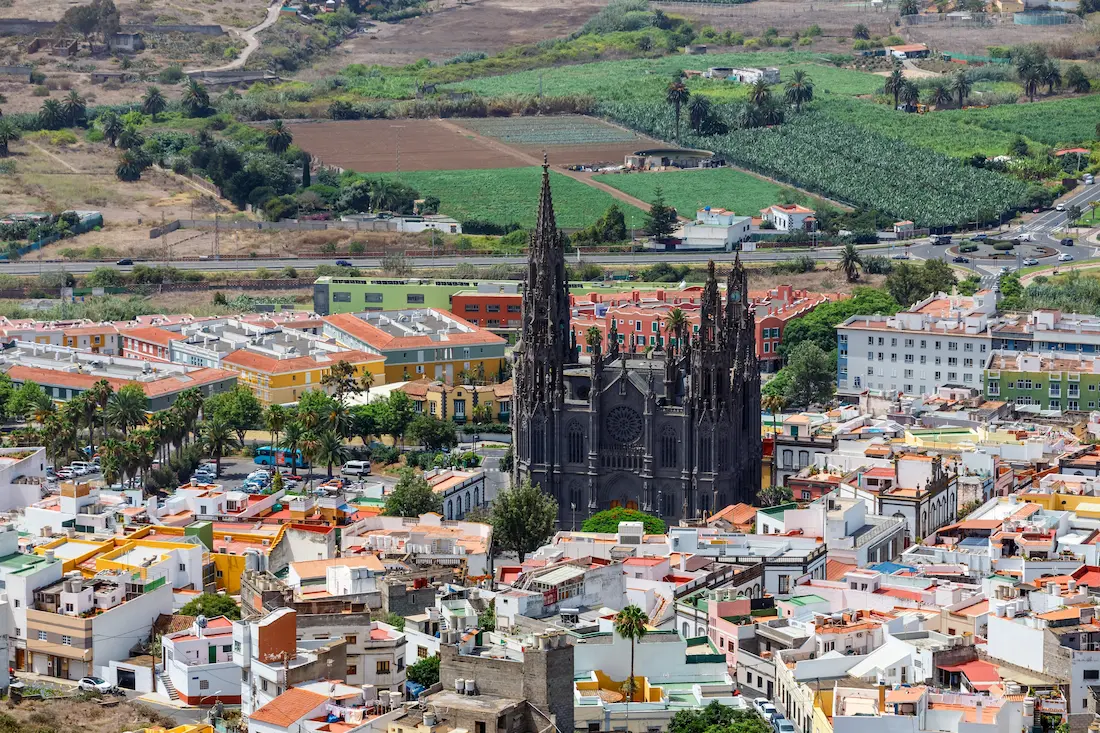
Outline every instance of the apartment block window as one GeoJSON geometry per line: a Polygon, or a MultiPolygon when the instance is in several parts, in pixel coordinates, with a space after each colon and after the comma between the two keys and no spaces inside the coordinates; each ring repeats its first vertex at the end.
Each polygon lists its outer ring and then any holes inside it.
{"type": "Polygon", "coordinates": [[[39,641],[47,641],[47,632],[43,631],[38,631],[37,633],[37,637],[39,641]]]}
{"type": "Polygon", "coordinates": [[[351,302],[351,292],[333,292],[332,297],[334,302],[351,302]]]}
{"type": "Polygon", "coordinates": [[[914,355],[912,354],[905,354],[904,357],[904,362],[907,363],[914,363],[914,355]]]}
{"type": "Polygon", "coordinates": [[[346,669],[346,676],[349,677],[357,675],[357,665],[348,665],[346,669]]]}
{"type": "Polygon", "coordinates": [[[904,343],[906,348],[912,348],[914,345],[914,340],[910,338],[906,338],[904,343]]]}
{"type": "Polygon", "coordinates": [[[941,342],[938,340],[934,342],[934,349],[937,350],[941,350],[941,342]]]}
{"type": "Polygon", "coordinates": [[[964,359],[964,367],[971,368],[974,366],[974,360],[971,358],[966,358],[968,359],[964,359]]]}
{"type": "Polygon", "coordinates": [[[938,356],[936,356],[935,358],[934,356],[934,361],[935,365],[941,365],[942,363],[942,358],[938,356]]]}
{"type": "Polygon", "coordinates": [[[521,307],[517,305],[507,305],[507,313],[521,313],[521,307]]]}
{"type": "Polygon", "coordinates": [[[956,342],[948,342],[948,350],[951,351],[957,351],[958,349],[958,343],[956,342]]]}
{"type": "Polygon", "coordinates": [[[947,377],[949,381],[953,381],[957,380],[957,373],[955,372],[948,372],[948,376],[947,377]]]}
{"type": "Polygon", "coordinates": [[[1079,402],[1076,400],[1069,400],[1067,403],[1067,410],[1072,411],[1079,411],[1079,402]]]}
{"type": "Polygon", "coordinates": [[[420,294],[412,293],[408,293],[407,296],[407,304],[423,304],[425,301],[425,295],[421,293],[420,294]]]}
{"type": "Polygon", "coordinates": [[[66,612],[70,613],[74,612],[74,605],[70,603],[66,603],[66,612]]]}
{"type": "Polygon", "coordinates": [[[418,646],[417,654],[419,659],[424,659],[428,657],[428,649],[422,646],[418,646]]]}
{"type": "Polygon", "coordinates": [[[964,373],[963,376],[963,381],[964,383],[968,383],[973,381],[973,375],[970,373],[964,373]]]}
{"type": "Polygon", "coordinates": [[[949,357],[947,363],[948,366],[957,366],[958,364],[958,359],[955,357],[949,357]]]}
{"type": "Polygon", "coordinates": [[[1049,402],[1049,409],[1056,410],[1061,409],[1060,399],[1051,399],[1049,402]]]}
{"type": "Polygon", "coordinates": [[[868,336],[867,343],[868,341],[868,345],[874,345],[874,337],[868,336]]]}
{"type": "Polygon", "coordinates": [[[986,351],[986,344],[981,344],[979,350],[980,353],[985,353],[986,351]]]}
{"type": "Polygon", "coordinates": [[[62,635],[62,644],[68,646],[72,646],[72,637],[67,635],[62,635]]]}
{"type": "Polygon", "coordinates": [[[1100,679],[1100,670],[1083,670],[1083,678],[1087,680],[1096,680],[1100,679]]]}
{"type": "Polygon", "coordinates": [[[880,346],[884,345],[884,338],[882,337],[878,337],[877,342],[878,345],[880,346]]]}
{"type": "Polygon", "coordinates": [[[346,641],[347,645],[355,645],[357,642],[357,635],[346,635],[346,641]]]}
{"type": "Polygon", "coordinates": [[[891,344],[889,344],[893,347],[896,347],[897,345],[897,338],[891,338],[891,344]]]}
{"type": "Polygon", "coordinates": [[[383,303],[383,293],[373,293],[369,292],[365,294],[365,302],[370,303],[383,303]]]}
{"type": "Polygon", "coordinates": [[[15,637],[21,637],[21,630],[18,626],[14,628],[14,633],[15,637]]]}
{"type": "Polygon", "coordinates": [[[500,313],[500,304],[486,304],[486,312],[491,313],[500,313]]]}
{"type": "Polygon", "coordinates": [[[781,575],[778,579],[778,589],[780,594],[784,594],[789,593],[790,589],[790,575],[781,575]]]}
{"type": "Polygon", "coordinates": [[[912,378],[913,376],[913,370],[911,369],[905,369],[904,372],[904,377],[907,378],[912,378]]]}
{"type": "Polygon", "coordinates": [[[938,381],[939,380],[941,379],[941,374],[943,374],[939,371],[935,371],[934,374],[934,379],[938,381]]]}
{"type": "Polygon", "coordinates": [[[925,364],[927,363],[927,359],[926,355],[922,354],[921,354],[919,359],[919,363],[921,364],[925,364]]]}
{"type": "Polygon", "coordinates": [[[261,680],[261,691],[266,692],[268,691],[269,685],[268,680],[263,678],[261,680]]]}
{"type": "Polygon", "coordinates": [[[199,684],[199,690],[208,690],[210,686],[209,680],[205,679],[200,679],[199,684]]]}
{"type": "Polygon", "coordinates": [[[974,344],[969,342],[968,342],[964,344],[964,351],[971,352],[974,350],[974,344]]]}
{"type": "Polygon", "coordinates": [[[907,383],[904,387],[903,391],[908,394],[910,394],[913,392],[912,385],[907,383]]]}
{"type": "Polygon", "coordinates": [[[390,662],[387,660],[381,660],[376,662],[376,674],[381,675],[390,674],[390,662]]]}
{"type": "Polygon", "coordinates": [[[397,671],[401,671],[405,669],[405,660],[404,656],[399,656],[397,660],[397,671]]]}
{"type": "Polygon", "coordinates": [[[923,349],[922,350],[927,348],[927,341],[923,339],[921,340],[920,341],[920,349],[923,349]]]}
{"type": "Polygon", "coordinates": [[[881,361],[885,361],[885,356],[884,352],[878,352],[878,360],[881,361]]]}
{"type": "Polygon", "coordinates": [[[480,312],[480,304],[465,304],[464,310],[468,313],[475,313],[480,312]]]}

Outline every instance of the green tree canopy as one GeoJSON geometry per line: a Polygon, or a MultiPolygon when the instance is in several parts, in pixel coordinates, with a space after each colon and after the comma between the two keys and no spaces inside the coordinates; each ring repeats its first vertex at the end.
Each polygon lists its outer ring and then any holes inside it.
{"type": "Polygon", "coordinates": [[[772,727],[758,714],[749,710],[740,710],[725,706],[715,701],[704,708],[680,710],[673,717],[668,726],[668,733],[772,733],[772,727]]]}
{"type": "Polygon", "coordinates": [[[225,422],[237,435],[237,442],[243,444],[246,431],[259,427],[263,416],[263,407],[252,391],[248,387],[239,384],[229,391],[217,394],[206,400],[203,413],[207,416],[213,416],[225,422]]]}
{"type": "Polygon", "coordinates": [[[26,418],[40,401],[45,394],[41,386],[32,381],[27,381],[9,393],[5,406],[5,410],[8,415],[22,420],[26,418]]]}
{"type": "Polygon", "coordinates": [[[888,292],[902,307],[908,307],[936,292],[949,292],[957,281],[953,272],[947,263],[939,259],[929,259],[918,265],[905,262],[898,263],[887,277],[885,285],[888,292]]]}
{"type": "Polygon", "coordinates": [[[611,509],[599,512],[584,521],[582,525],[582,532],[611,533],[617,533],[619,522],[643,522],[645,534],[665,534],[667,525],[660,518],[643,512],[622,507],[616,507],[611,509]]]}
{"type": "Polygon", "coordinates": [[[423,476],[417,475],[412,468],[403,468],[400,473],[400,478],[393,490],[386,498],[384,514],[389,516],[417,517],[423,514],[431,512],[441,513],[442,507],[442,498],[434,492],[423,476]]]}
{"type": "Polygon", "coordinates": [[[557,502],[550,496],[543,493],[539,487],[532,484],[529,479],[525,479],[520,485],[501,492],[492,504],[493,541],[503,549],[517,554],[521,563],[528,554],[541,546],[552,533],[558,510],[557,502]]]}
{"type": "Polygon", "coordinates": [[[429,687],[439,682],[440,668],[440,658],[437,654],[420,660],[416,663],[407,667],[406,673],[408,681],[423,685],[425,687],[429,687]]]}
{"type": "Polygon", "coordinates": [[[224,616],[232,620],[237,620],[241,619],[240,608],[232,598],[227,595],[203,593],[182,606],[178,612],[182,615],[198,616],[202,615],[209,619],[217,617],[224,616]]]}
{"type": "Polygon", "coordinates": [[[790,322],[784,331],[780,349],[784,357],[804,341],[811,341],[824,351],[828,352],[837,346],[835,327],[854,315],[892,315],[898,311],[899,305],[889,294],[880,289],[868,287],[856,287],[852,298],[821,304],[809,313],[790,322]]]}
{"type": "Polygon", "coordinates": [[[661,187],[657,187],[650,210],[646,216],[644,230],[647,235],[659,239],[665,238],[672,234],[677,228],[677,213],[674,208],[666,204],[661,187]]]}
{"type": "Polygon", "coordinates": [[[458,442],[456,426],[452,421],[439,419],[431,415],[422,413],[416,416],[410,423],[407,430],[408,439],[414,443],[420,443],[426,450],[434,452],[447,448],[454,448],[458,442]]]}
{"type": "Polygon", "coordinates": [[[835,361],[815,343],[805,342],[795,348],[790,355],[786,369],[790,380],[786,387],[785,396],[789,405],[797,407],[805,407],[811,404],[827,402],[832,398],[834,391],[835,361]]]}

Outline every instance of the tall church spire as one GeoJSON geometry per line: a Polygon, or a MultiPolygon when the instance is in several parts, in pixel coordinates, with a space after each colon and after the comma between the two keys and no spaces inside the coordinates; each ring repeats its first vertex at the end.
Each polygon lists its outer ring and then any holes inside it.
{"type": "Polygon", "coordinates": [[[558,234],[552,200],[550,182],[548,158],[544,151],[544,157],[542,179],[536,225],[534,232],[534,241],[541,245],[559,244],[560,238],[558,234]]]}

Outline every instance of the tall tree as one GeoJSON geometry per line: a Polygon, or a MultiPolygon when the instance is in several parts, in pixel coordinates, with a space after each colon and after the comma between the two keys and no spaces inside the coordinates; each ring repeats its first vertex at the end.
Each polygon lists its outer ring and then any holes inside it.
{"type": "Polygon", "coordinates": [[[287,416],[286,409],[280,405],[270,405],[264,412],[263,418],[265,426],[271,434],[271,445],[276,448],[279,444],[279,436],[287,422],[287,416]]]}
{"type": "Polygon", "coordinates": [[[704,134],[709,122],[711,113],[711,102],[708,97],[701,95],[696,95],[691,97],[688,103],[689,120],[689,124],[692,130],[697,134],[704,134]]]}
{"type": "Polygon", "coordinates": [[[901,101],[904,102],[906,109],[910,112],[915,109],[919,99],[919,89],[913,81],[906,80],[903,85],[900,93],[901,101]]]}
{"type": "Polygon", "coordinates": [[[277,119],[270,122],[265,131],[265,144],[272,153],[280,154],[284,152],[289,148],[293,141],[293,135],[282,120],[277,119]]]}
{"type": "Polygon", "coordinates": [[[164,111],[167,107],[167,100],[159,88],[155,86],[149,86],[146,91],[142,99],[141,110],[144,114],[150,114],[155,121],[160,113],[164,111]]]}
{"type": "Polygon", "coordinates": [[[1040,68],[1040,77],[1042,82],[1048,86],[1048,95],[1053,95],[1055,88],[1060,87],[1062,83],[1062,78],[1061,69],[1057,61],[1048,57],[1042,64],[1040,68]]]}
{"type": "Polygon", "coordinates": [[[239,445],[233,430],[225,420],[216,416],[203,423],[201,439],[203,452],[215,459],[215,476],[220,475],[220,464],[222,457],[236,449],[239,445]]]}
{"type": "Polygon", "coordinates": [[[749,93],[749,101],[754,105],[761,108],[771,101],[771,86],[762,78],[755,80],[750,86],[749,93]]]}
{"type": "Polygon", "coordinates": [[[806,71],[801,69],[797,69],[793,72],[791,80],[787,82],[785,89],[785,99],[789,105],[794,106],[796,113],[800,111],[803,104],[813,100],[814,86],[812,80],[806,71]]]}
{"type": "Polygon", "coordinates": [[[1080,67],[1076,64],[1071,64],[1067,70],[1064,79],[1065,86],[1074,92],[1081,94],[1088,93],[1091,89],[1091,83],[1088,77],[1080,67]]]}
{"type": "Polygon", "coordinates": [[[900,63],[895,63],[891,72],[887,78],[884,87],[884,91],[888,94],[892,94],[894,99],[894,108],[897,109],[902,91],[903,91],[906,81],[900,63]]]}
{"type": "Polygon", "coordinates": [[[100,113],[97,118],[98,125],[104,136],[112,147],[115,147],[118,139],[125,127],[119,115],[113,110],[107,109],[100,113]]]}
{"type": "Polygon", "coordinates": [[[853,27],[852,35],[853,39],[860,40],[868,40],[870,37],[870,32],[867,26],[863,23],[859,23],[853,27]]]}
{"type": "Polygon", "coordinates": [[[349,393],[358,393],[360,388],[356,378],[355,367],[344,359],[334,363],[322,377],[321,384],[331,389],[334,397],[337,402],[343,405],[346,397],[349,393]]]}
{"type": "Polygon", "coordinates": [[[615,632],[621,637],[630,641],[631,645],[630,668],[630,675],[624,686],[624,691],[628,703],[632,701],[636,690],[636,686],[634,670],[635,660],[635,643],[648,633],[649,618],[640,607],[631,603],[616,614],[614,621],[615,632]]]}
{"type": "Polygon", "coordinates": [[[50,99],[44,102],[39,111],[38,116],[39,125],[44,129],[51,130],[57,130],[63,128],[66,122],[67,116],[61,103],[56,100],[50,99]]]}
{"type": "Polygon", "coordinates": [[[210,108],[210,99],[208,91],[199,82],[191,78],[181,97],[181,105],[189,117],[200,117],[206,114],[210,108]]]}
{"type": "Polygon", "coordinates": [[[9,147],[10,143],[19,140],[21,136],[20,130],[9,120],[0,118],[0,157],[7,157],[10,152],[9,147]]]}
{"type": "Polygon", "coordinates": [[[145,424],[147,419],[148,398],[139,384],[129,384],[122,387],[110,397],[107,407],[107,415],[109,423],[124,434],[137,427],[145,424]]]}
{"type": "Polygon", "coordinates": [[[86,100],[73,88],[65,98],[62,107],[67,119],[68,126],[78,126],[84,119],[86,112],[86,100]]]}
{"type": "Polygon", "coordinates": [[[675,339],[674,343],[676,347],[682,348],[684,334],[688,325],[687,317],[684,311],[678,307],[674,307],[669,313],[667,317],[665,326],[666,334],[669,339],[675,339]]]}
{"type": "Polygon", "coordinates": [[[384,514],[390,516],[416,517],[431,512],[442,513],[442,498],[435,493],[424,478],[416,474],[412,468],[405,468],[400,470],[400,477],[394,488],[386,498],[384,514]]]}
{"type": "Polygon", "coordinates": [[[958,106],[961,110],[964,104],[964,101],[971,93],[973,86],[964,70],[959,70],[952,79],[952,90],[957,97],[958,106]]]}
{"type": "Polygon", "coordinates": [[[662,189],[659,185],[655,191],[655,196],[645,220],[644,230],[646,234],[658,240],[665,239],[675,231],[678,227],[676,210],[665,203],[662,189]]]}
{"type": "Polygon", "coordinates": [[[317,447],[317,460],[325,464],[327,478],[332,478],[334,465],[341,465],[347,461],[348,452],[340,435],[332,430],[326,430],[318,436],[317,447]]]}
{"type": "Polygon", "coordinates": [[[844,270],[848,282],[855,282],[859,277],[859,268],[863,263],[860,255],[852,243],[847,243],[841,253],[841,258],[839,263],[840,269],[844,270]]]}
{"type": "Polygon", "coordinates": [[[946,82],[942,80],[936,80],[927,93],[926,100],[928,104],[936,107],[937,109],[941,109],[949,105],[952,100],[951,92],[946,82]]]}
{"type": "Polygon", "coordinates": [[[828,355],[816,343],[805,342],[794,348],[790,354],[785,368],[791,377],[784,396],[791,405],[805,407],[814,404],[823,404],[831,400],[834,390],[835,363],[831,362],[828,355]]]}
{"type": "Polygon", "coordinates": [[[679,141],[680,137],[680,129],[681,109],[684,104],[686,104],[690,96],[690,92],[681,79],[677,78],[668,85],[666,92],[666,102],[674,107],[676,140],[679,141]]]}
{"type": "Polygon", "coordinates": [[[491,510],[491,520],[494,542],[503,549],[517,554],[519,562],[523,562],[527,554],[539,548],[552,533],[558,510],[557,502],[531,483],[529,479],[525,479],[520,485],[501,492],[493,502],[491,510]]]}

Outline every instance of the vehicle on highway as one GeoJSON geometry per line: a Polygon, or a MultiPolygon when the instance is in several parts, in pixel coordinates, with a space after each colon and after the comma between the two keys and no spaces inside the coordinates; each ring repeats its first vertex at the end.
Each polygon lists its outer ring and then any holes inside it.
{"type": "Polygon", "coordinates": [[[951,235],[932,234],[929,239],[932,245],[947,245],[951,244],[952,239],[951,235]]]}
{"type": "Polygon", "coordinates": [[[1062,203],[1060,203],[1055,206],[1055,210],[1060,212],[1064,212],[1066,209],[1065,205],[1062,203]]]}
{"type": "Polygon", "coordinates": [[[366,476],[371,474],[371,464],[367,461],[352,460],[345,463],[341,469],[341,474],[347,476],[366,476]]]}
{"type": "Polygon", "coordinates": [[[970,262],[969,258],[959,255],[961,256],[955,256],[952,261],[956,263],[968,263],[970,262]]]}
{"type": "Polygon", "coordinates": [[[82,691],[92,691],[106,694],[112,691],[113,685],[101,678],[97,677],[82,677],[78,683],[77,687],[82,691]]]}
{"type": "Polygon", "coordinates": [[[1033,258],[1026,258],[1021,261],[1024,266],[1034,266],[1039,264],[1037,259],[1033,258]]]}
{"type": "Polygon", "coordinates": [[[129,258],[122,258],[116,262],[116,265],[123,266],[128,266],[133,265],[133,260],[129,258]]]}
{"type": "Polygon", "coordinates": [[[1012,272],[1012,268],[1008,266],[1002,266],[1000,269],[1000,274],[1003,275],[1008,274],[1012,272]]]}
{"type": "Polygon", "coordinates": [[[341,259],[335,261],[335,266],[346,267],[353,267],[353,265],[350,261],[341,259]]]}
{"type": "Polygon", "coordinates": [[[984,241],[988,239],[988,235],[984,233],[979,233],[981,234],[976,234],[971,238],[975,241],[984,241]]]}
{"type": "Polygon", "coordinates": [[[1060,240],[1060,244],[1067,247],[1074,246],[1074,239],[1066,237],[1060,240]]]}
{"type": "Polygon", "coordinates": [[[1093,174],[1085,174],[1083,177],[1083,181],[1085,185],[1094,185],[1094,178],[1093,174]]]}
{"type": "Polygon", "coordinates": [[[308,467],[308,463],[304,459],[300,450],[295,450],[293,457],[289,450],[268,446],[264,446],[257,449],[256,455],[254,459],[255,463],[261,465],[270,465],[300,467],[308,467]]]}
{"type": "Polygon", "coordinates": [[[898,260],[908,260],[910,256],[906,253],[900,253],[893,256],[893,259],[898,260]]]}
{"type": "Polygon", "coordinates": [[[1073,261],[1074,259],[1073,255],[1068,253],[1063,253],[1058,256],[1058,262],[1066,262],[1073,261]]]}

